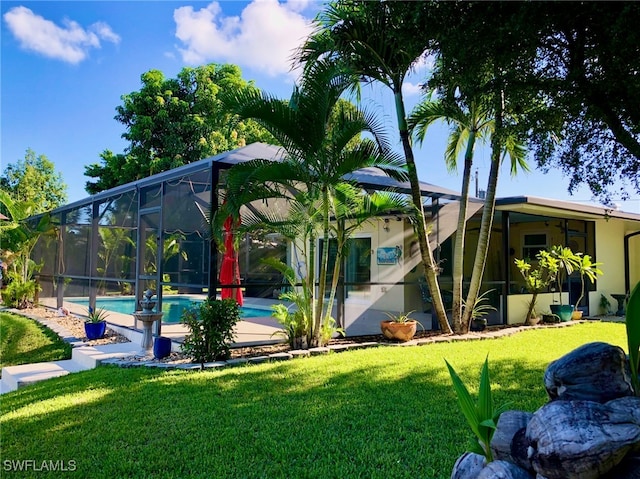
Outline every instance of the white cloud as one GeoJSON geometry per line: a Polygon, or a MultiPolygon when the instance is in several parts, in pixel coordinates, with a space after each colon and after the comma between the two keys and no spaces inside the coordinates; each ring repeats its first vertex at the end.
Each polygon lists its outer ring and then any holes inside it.
{"type": "Polygon", "coordinates": [[[418,95],[422,93],[422,89],[420,84],[410,83],[412,82],[405,81],[402,86],[402,91],[404,95],[409,96],[418,95]]]}
{"type": "Polygon", "coordinates": [[[196,11],[192,6],[180,7],[174,11],[174,19],[176,23],[176,36],[185,46],[179,49],[184,62],[191,64],[198,64],[210,61],[222,63],[231,63],[263,72],[273,77],[278,75],[291,74],[291,56],[312,31],[311,18],[307,18],[300,13],[309,5],[309,0],[291,0],[286,3],[280,3],[276,0],[254,0],[245,7],[240,16],[224,16],[219,3],[214,1],[205,8],[196,11]]]}
{"type": "Polygon", "coordinates": [[[76,22],[68,19],[63,20],[63,26],[59,26],[23,6],[19,6],[11,9],[4,14],[4,19],[10,31],[20,43],[21,48],[39,53],[45,56],[74,64],[81,62],[87,58],[90,48],[101,48],[100,39],[117,44],[121,39],[105,22],[97,22],[85,29],[76,22]]]}

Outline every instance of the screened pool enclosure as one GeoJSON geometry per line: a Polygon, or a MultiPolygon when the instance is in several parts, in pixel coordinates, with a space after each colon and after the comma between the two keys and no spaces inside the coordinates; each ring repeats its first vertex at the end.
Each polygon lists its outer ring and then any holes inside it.
{"type": "MultiPolygon", "coordinates": [[[[192,302],[220,292],[219,274],[223,255],[210,233],[209,218],[223,200],[225,173],[234,164],[256,158],[278,161],[283,152],[279,147],[256,143],[121,186],[54,210],[51,215],[58,228],[57,237],[42,237],[34,252],[34,260],[43,265],[37,277],[41,288],[40,301],[53,307],[99,306],[125,300],[130,314],[145,290],[150,289],[157,293],[159,305],[165,313],[164,324],[179,321],[181,310],[192,302]]],[[[379,333],[378,323],[386,311],[415,311],[421,316],[428,308],[420,288],[421,266],[412,227],[405,214],[391,214],[372,220],[353,236],[340,280],[335,317],[350,335],[379,333]]],[[[292,247],[278,235],[266,232],[243,236],[238,251],[240,284],[225,287],[240,288],[251,306],[269,316],[271,304],[276,303],[283,286],[282,276],[261,261],[270,256],[294,265],[296,258],[292,247]]],[[[442,223],[432,236],[436,256],[446,254],[454,229],[447,231],[447,205],[454,204],[457,197],[455,192],[424,183],[422,187],[426,208],[437,226],[439,210],[442,215],[442,223]]],[[[354,179],[366,190],[394,188],[398,191],[408,193],[410,185],[398,183],[377,171],[368,169],[358,172],[354,179]]],[[[443,278],[443,289],[447,289],[446,274],[443,278]]],[[[274,207],[264,204],[251,207],[274,207]]]]}

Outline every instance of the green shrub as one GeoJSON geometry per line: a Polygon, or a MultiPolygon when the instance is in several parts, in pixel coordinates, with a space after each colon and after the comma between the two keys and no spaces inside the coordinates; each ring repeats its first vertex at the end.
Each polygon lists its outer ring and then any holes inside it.
{"type": "Polygon", "coordinates": [[[305,296],[299,291],[290,291],[280,295],[279,299],[288,301],[293,304],[288,307],[284,304],[280,303],[272,306],[272,316],[283,326],[283,330],[275,332],[274,335],[280,335],[285,337],[292,349],[303,349],[308,347],[307,339],[309,335],[311,324],[310,317],[306,314],[308,310],[305,306],[305,296]]]}
{"type": "Polygon", "coordinates": [[[17,275],[12,275],[10,283],[1,292],[2,301],[6,306],[19,309],[25,309],[32,305],[35,301],[36,293],[41,289],[34,280],[24,281],[17,275]]]}
{"type": "Polygon", "coordinates": [[[182,351],[192,358],[193,362],[205,363],[211,361],[228,359],[230,355],[230,345],[233,341],[233,329],[240,319],[240,308],[234,299],[217,300],[208,298],[204,302],[184,311],[180,321],[189,328],[190,332],[185,338],[182,347],[182,351]]]}

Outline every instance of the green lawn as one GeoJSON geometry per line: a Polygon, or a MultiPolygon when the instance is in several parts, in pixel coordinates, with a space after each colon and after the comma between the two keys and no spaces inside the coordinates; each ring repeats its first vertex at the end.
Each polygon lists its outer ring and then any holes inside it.
{"type": "MultiPolygon", "coordinates": [[[[482,363],[488,353],[496,402],[510,402],[514,409],[534,411],[547,401],[541,378],[548,363],[580,345],[592,341],[606,341],[627,348],[624,324],[588,323],[565,328],[532,330],[499,340],[467,341],[416,347],[368,349],[288,361],[214,371],[161,371],[156,369],[104,367],[47,381],[3,396],[0,405],[0,427],[2,431],[2,463],[32,459],[37,465],[44,461],[60,461],[77,469],[69,477],[113,478],[117,477],[146,478],[448,478],[456,458],[465,450],[471,436],[458,407],[443,358],[447,359],[475,392],[482,363]]],[[[4,477],[40,477],[41,472],[10,473],[4,467],[4,477]]]]}
{"type": "Polygon", "coordinates": [[[54,361],[64,359],[69,359],[71,355],[71,346],[60,339],[57,334],[33,320],[15,314],[0,312],[0,367],[31,363],[54,361]]]}

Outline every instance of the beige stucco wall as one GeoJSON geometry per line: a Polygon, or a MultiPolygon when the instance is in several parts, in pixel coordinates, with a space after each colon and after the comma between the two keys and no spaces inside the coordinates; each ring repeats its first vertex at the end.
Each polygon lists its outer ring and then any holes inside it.
{"type": "MultiPolygon", "coordinates": [[[[629,259],[630,281],[630,287],[632,290],[637,283],[640,282],[640,234],[629,238],[629,259]]],[[[640,230],[640,225],[637,225],[637,229],[634,229],[632,224],[630,230],[626,234],[640,230]]]]}
{"type": "MultiPolygon", "coordinates": [[[[508,313],[507,324],[524,324],[527,310],[532,297],[532,294],[517,294],[508,296],[508,313]]],[[[538,314],[545,314],[550,312],[550,305],[558,302],[559,298],[559,294],[545,293],[540,293],[536,299],[536,310],[538,314]]],[[[563,293],[562,295],[564,304],[567,304],[568,300],[568,293],[563,293]]]]}
{"type": "MultiPolygon", "coordinates": [[[[402,312],[417,311],[413,316],[421,321],[429,328],[428,315],[422,314],[424,307],[419,289],[415,283],[422,274],[421,258],[419,253],[411,257],[411,243],[416,240],[413,228],[407,220],[389,216],[386,224],[383,217],[376,219],[364,225],[354,236],[371,238],[371,279],[372,285],[369,292],[350,294],[345,306],[346,327],[355,326],[349,334],[355,334],[365,325],[373,333],[379,320],[386,319],[384,312],[402,312]],[[403,253],[398,263],[390,265],[377,265],[376,251],[381,247],[398,247],[403,253]]],[[[613,218],[608,221],[602,219],[595,222],[596,260],[602,263],[603,276],[599,277],[596,291],[590,292],[590,314],[599,314],[600,294],[624,293],[624,236],[640,224],[613,218]]],[[[510,264],[515,257],[522,257],[522,239],[525,234],[545,231],[544,223],[521,224],[511,230],[511,246],[515,252],[510,257],[510,264]]],[[[523,323],[530,294],[515,294],[508,297],[509,314],[507,320],[508,324],[523,323]]],[[[632,284],[640,280],[640,235],[630,240],[630,267],[632,284]]],[[[548,293],[538,295],[537,308],[539,313],[548,312],[550,306],[559,296],[548,293]]],[[[546,232],[550,235],[550,244],[563,244],[565,234],[551,222],[546,232]]],[[[518,281],[521,275],[511,263],[512,281],[518,281]]],[[[475,243],[467,242],[467,254],[475,251],[475,243]]],[[[617,303],[609,296],[613,309],[617,303]]],[[[568,302],[568,294],[564,292],[564,302],[568,302]]]]}
{"type": "MultiPolygon", "coordinates": [[[[621,293],[625,293],[624,268],[624,245],[625,225],[623,221],[616,219],[601,219],[596,221],[596,257],[598,262],[603,263],[600,267],[604,274],[600,276],[597,282],[597,290],[590,293],[591,314],[598,313],[592,309],[597,308],[600,301],[601,294],[621,293]]],[[[616,302],[609,298],[615,307],[616,302]]]]}

